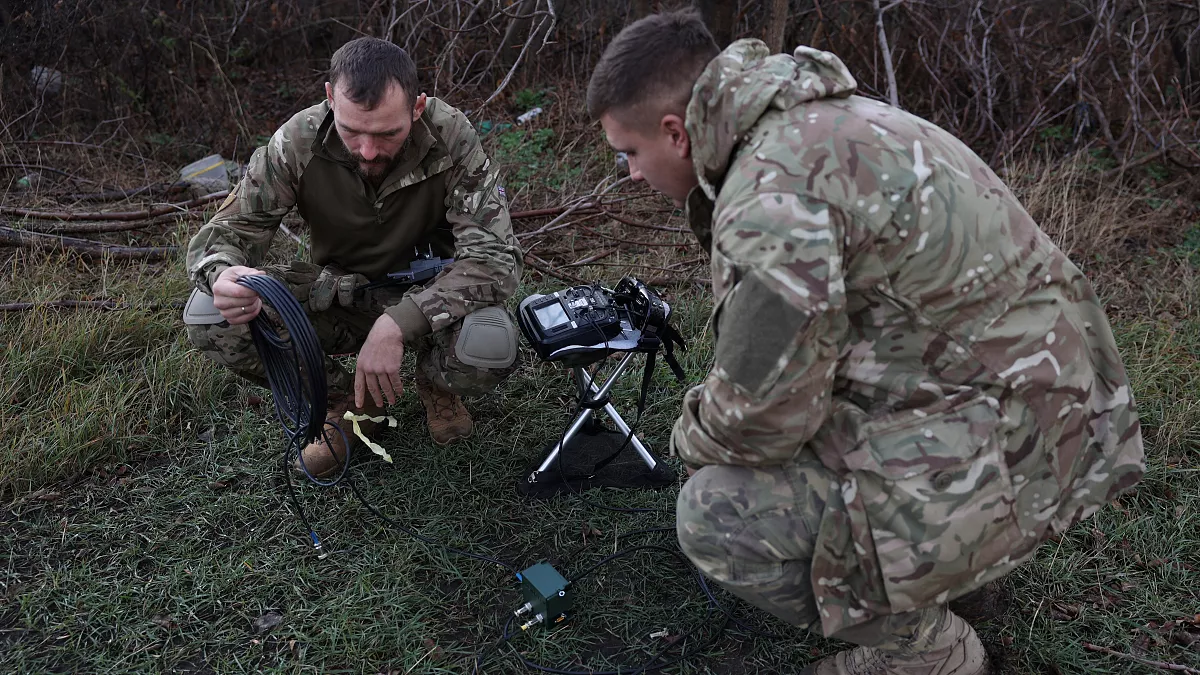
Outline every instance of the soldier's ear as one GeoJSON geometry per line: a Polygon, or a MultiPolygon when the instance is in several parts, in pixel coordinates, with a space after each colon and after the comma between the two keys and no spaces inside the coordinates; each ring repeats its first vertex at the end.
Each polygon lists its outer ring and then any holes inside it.
{"type": "Polygon", "coordinates": [[[423,93],[417,97],[413,107],[413,122],[418,121],[426,109],[427,105],[427,95],[423,93]]]}
{"type": "Polygon", "coordinates": [[[666,114],[660,122],[660,130],[667,138],[671,146],[681,159],[690,159],[690,138],[683,120],[680,116],[673,114],[666,114]]]}
{"type": "Polygon", "coordinates": [[[331,106],[333,102],[333,88],[331,82],[325,82],[325,90],[327,98],[330,102],[331,106]]]}

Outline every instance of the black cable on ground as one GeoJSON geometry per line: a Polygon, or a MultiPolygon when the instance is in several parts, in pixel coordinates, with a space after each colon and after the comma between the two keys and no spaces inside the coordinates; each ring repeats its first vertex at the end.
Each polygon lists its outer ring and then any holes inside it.
{"type": "Polygon", "coordinates": [[[501,560],[451,547],[423,536],[391,519],[367,500],[347,474],[351,457],[351,444],[338,424],[326,421],[328,397],[324,354],[318,338],[302,307],[285,284],[267,275],[246,275],[236,282],[258,293],[264,304],[274,310],[284,325],[280,328],[263,310],[250,324],[251,333],[267,375],[277,414],[288,441],[282,459],[282,470],[290,499],[315,548],[321,549],[320,539],[312,527],[294,489],[291,473],[292,460],[296,459],[305,476],[313,483],[323,487],[334,487],[345,481],[363,506],[388,525],[426,544],[460,555],[504,567],[515,575],[520,571],[517,567],[501,560]],[[311,473],[304,462],[303,451],[306,445],[318,438],[322,439],[339,466],[336,477],[323,481],[311,473]],[[346,450],[345,459],[339,458],[332,450],[329,426],[339,435],[346,450]]]}

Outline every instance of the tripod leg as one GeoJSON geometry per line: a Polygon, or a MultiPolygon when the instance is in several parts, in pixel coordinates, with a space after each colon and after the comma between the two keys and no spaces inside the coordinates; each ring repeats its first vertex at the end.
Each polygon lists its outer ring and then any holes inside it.
{"type": "Polygon", "coordinates": [[[537,481],[538,475],[548,470],[558,456],[562,449],[570,439],[574,437],[584,425],[594,415],[594,410],[588,409],[584,409],[576,418],[563,436],[535,472],[531,473],[528,479],[531,484],[537,481]]]}
{"type": "MultiPolygon", "coordinates": [[[[657,462],[641,441],[636,434],[630,436],[630,443],[638,453],[650,469],[652,470],[657,466],[657,462]]],[[[630,435],[630,427],[624,420],[611,403],[606,405],[604,409],[613,420],[620,431],[626,435],[630,435]]]]}
{"type": "MultiPolygon", "coordinates": [[[[630,352],[624,356],[606,382],[599,388],[582,367],[573,368],[582,399],[584,394],[591,392],[589,398],[599,399],[608,393],[617,380],[629,365],[636,353],[630,352]]],[[[549,469],[569,440],[574,437],[593,416],[594,409],[584,409],[576,418],[561,439],[538,468],[528,476],[528,482],[536,483],[540,474],[549,469]]],[[[658,464],[637,437],[633,436],[630,441],[635,449],[652,470],[658,464]]],[[[624,433],[629,434],[630,429],[611,404],[606,404],[605,409],[624,433]]]]}

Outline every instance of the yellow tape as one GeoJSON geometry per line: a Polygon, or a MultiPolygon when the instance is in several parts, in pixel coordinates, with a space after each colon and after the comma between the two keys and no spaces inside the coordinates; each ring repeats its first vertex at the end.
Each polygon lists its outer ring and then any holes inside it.
{"type": "Polygon", "coordinates": [[[386,420],[390,428],[398,427],[398,423],[393,416],[380,416],[356,415],[347,410],[342,418],[351,421],[353,426],[353,433],[367,445],[373,452],[381,457],[385,461],[393,464],[393,460],[389,453],[381,446],[370,440],[362,431],[359,422],[368,420],[376,423],[380,423],[386,420]]]}

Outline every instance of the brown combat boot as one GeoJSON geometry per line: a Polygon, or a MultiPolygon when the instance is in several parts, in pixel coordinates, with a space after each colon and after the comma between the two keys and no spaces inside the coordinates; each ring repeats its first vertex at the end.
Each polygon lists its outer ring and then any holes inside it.
{"type": "Polygon", "coordinates": [[[454,441],[467,438],[473,433],[473,421],[464,405],[460,396],[440,389],[418,368],[416,377],[417,389],[419,397],[425,407],[430,435],[435,443],[444,446],[454,441]]]}
{"type": "Polygon", "coordinates": [[[988,657],[975,631],[966,621],[947,610],[940,628],[900,649],[883,649],[860,647],[839,653],[807,667],[800,675],[986,675],[989,671],[988,657]]]}
{"type": "MultiPolygon", "coordinates": [[[[302,452],[305,467],[312,476],[319,478],[325,478],[339,471],[347,456],[346,448],[341,434],[327,424],[325,431],[330,443],[326,443],[324,439],[320,439],[307,445],[302,452]]],[[[369,395],[367,405],[361,410],[355,409],[353,395],[330,397],[326,420],[337,424],[350,442],[357,448],[363,444],[353,433],[353,422],[343,419],[344,412],[350,411],[375,417],[385,414],[385,410],[372,404],[369,395]]],[[[359,422],[361,431],[368,436],[377,428],[377,423],[366,420],[359,422]]],[[[293,462],[293,470],[302,475],[303,471],[298,460],[293,462]]]]}

